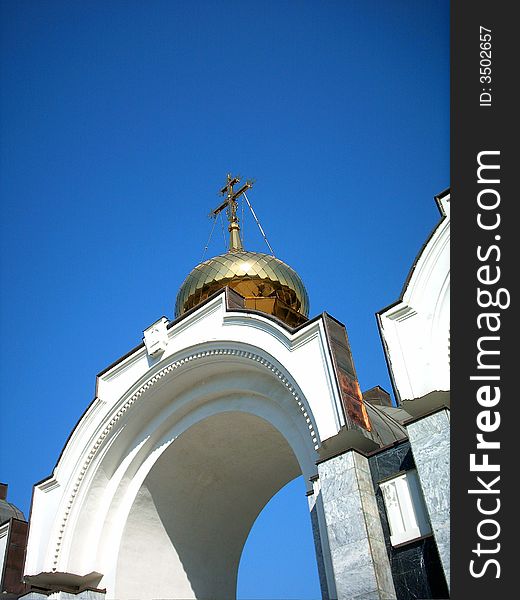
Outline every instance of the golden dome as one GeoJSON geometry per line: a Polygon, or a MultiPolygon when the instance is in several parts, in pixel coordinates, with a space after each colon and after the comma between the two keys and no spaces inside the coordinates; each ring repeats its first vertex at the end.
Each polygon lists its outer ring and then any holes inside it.
{"type": "Polygon", "coordinates": [[[220,289],[229,286],[245,298],[245,307],[255,309],[274,315],[294,327],[307,319],[309,308],[308,295],[298,274],[289,266],[274,256],[256,252],[251,252],[240,249],[232,249],[226,253],[207,260],[196,266],[184,281],[177,295],[175,312],[176,318],[220,289]]]}
{"type": "Polygon", "coordinates": [[[301,279],[293,269],[272,255],[247,251],[243,249],[237,212],[237,199],[243,194],[270,249],[269,244],[245,193],[254,183],[248,180],[237,192],[233,187],[240,182],[240,178],[228,174],[225,186],[219,192],[226,199],[209,214],[214,218],[226,209],[229,225],[229,251],[201,263],[194,268],[182,284],[176,299],[175,316],[179,316],[202,302],[215,292],[228,286],[240,294],[244,299],[244,307],[271,314],[293,327],[306,321],[309,309],[309,303],[307,293],[301,279]]]}

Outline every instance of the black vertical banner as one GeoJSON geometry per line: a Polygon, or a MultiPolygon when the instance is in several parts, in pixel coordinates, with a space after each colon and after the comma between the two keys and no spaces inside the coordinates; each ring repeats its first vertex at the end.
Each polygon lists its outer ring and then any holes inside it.
{"type": "Polygon", "coordinates": [[[512,188],[520,170],[516,160],[520,154],[512,143],[518,129],[518,115],[513,105],[518,74],[518,21],[513,15],[515,3],[496,0],[487,2],[453,0],[451,7],[451,187],[453,233],[452,238],[452,315],[451,348],[452,380],[451,597],[456,600],[503,599],[518,595],[516,580],[519,573],[520,548],[517,543],[520,530],[518,490],[518,459],[520,436],[520,420],[517,416],[520,399],[513,389],[515,349],[514,338],[518,335],[517,298],[513,285],[520,272],[520,232],[516,218],[519,193],[512,188]]]}

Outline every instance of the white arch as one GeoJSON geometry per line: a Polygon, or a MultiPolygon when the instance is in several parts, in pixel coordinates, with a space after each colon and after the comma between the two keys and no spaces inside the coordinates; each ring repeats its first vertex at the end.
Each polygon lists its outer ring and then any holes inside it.
{"type": "MultiPolygon", "coordinates": [[[[63,541],[63,556],[58,571],[78,573],[100,572],[105,576],[98,584],[110,591],[115,590],[116,562],[127,519],[146,478],[165,452],[174,445],[177,439],[199,423],[216,415],[238,413],[253,415],[278,431],[298,460],[298,468],[307,480],[316,473],[313,429],[305,400],[298,394],[287,376],[267,360],[246,350],[217,349],[205,350],[199,347],[184,358],[170,363],[185,367],[179,371],[164,367],[113,410],[119,417],[109,431],[102,430],[107,447],[92,466],[92,474],[86,480],[79,500],[63,541]],[[132,430],[132,424],[137,421],[146,426],[132,430]],[[123,406],[128,406],[125,412],[121,412],[123,406]]],[[[266,501],[278,490],[267,484],[271,492],[266,501]]],[[[281,487],[298,473],[282,480],[281,487]]]]}
{"type": "MultiPolygon", "coordinates": [[[[266,438],[285,447],[279,459],[293,464],[291,472],[279,469],[281,479],[266,484],[265,493],[269,497],[299,472],[303,473],[310,491],[309,477],[316,474],[317,450],[322,440],[334,436],[345,422],[323,321],[319,318],[292,332],[260,314],[227,310],[224,292],[167,328],[167,347],[159,358],[148,355],[145,346],[140,346],[98,376],[97,395],[69,438],[52,476],[35,486],[25,574],[42,583],[52,583],[44,574],[71,574],[76,583],[106,587],[110,598],[116,587],[118,554],[125,542],[125,526],[135,513],[135,507],[162,456],[172,454],[182,445],[179,440],[211,418],[215,424],[224,413],[235,423],[246,422],[254,429],[267,428],[266,438]]],[[[233,452],[240,452],[240,444],[236,439],[233,452]]],[[[262,509],[261,503],[251,509],[253,513],[262,509]]]]}
{"type": "MultiPolygon", "coordinates": [[[[272,362],[261,355],[242,348],[204,348],[199,346],[158,369],[144,382],[120,400],[100,425],[84,451],[82,464],[76,469],[75,479],[69,483],[70,494],[62,497],[63,516],[54,525],[54,548],[50,545],[47,551],[56,571],[81,574],[100,573],[105,577],[96,583],[110,591],[115,589],[116,561],[127,518],[144,481],[162,455],[178,437],[200,422],[213,416],[225,413],[247,413],[269,423],[287,443],[298,463],[298,472],[282,479],[280,488],[301,471],[307,480],[316,472],[316,433],[308,403],[291,378],[272,362]]],[[[266,501],[278,490],[269,488],[271,492],[266,501]]]]}
{"type": "Polygon", "coordinates": [[[117,550],[113,555],[118,557],[117,563],[106,569],[110,577],[106,577],[102,585],[115,591],[107,597],[125,598],[190,597],[233,597],[236,591],[236,582],[241,553],[254,520],[273,494],[300,473],[300,466],[284,437],[266,421],[247,412],[219,412],[215,406],[216,414],[201,420],[190,427],[170,444],[147,472],[128,513],[117,550]],[[130,559],[137,548],[146,551],[145,557],[136,563],[130,559]],[[143,533],[153,538],[153,545],[143,539],[143,533]]]}

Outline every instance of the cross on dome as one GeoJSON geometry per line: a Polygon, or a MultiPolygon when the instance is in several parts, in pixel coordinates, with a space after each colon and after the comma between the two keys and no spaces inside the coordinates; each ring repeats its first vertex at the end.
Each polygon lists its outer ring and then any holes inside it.
{"type": "Polygon", "coordinates": [[[237,213],[237,199],[248,189],[253,188],[253,182],[249,179],[238,191],[234,191],[234,186],[240,182],[240,176],[234,177],[230,174],[227,174],[227,181],[225,186],[221,188],[220,195],[225,196],[225,200],[216,208],[210,213],[210,217],[215,218],[222,210],[227,209],[227,213],[229,224],[228,230],[230,234],[229,250],[244,250],[240,236],[240,228],[237,213]]]}

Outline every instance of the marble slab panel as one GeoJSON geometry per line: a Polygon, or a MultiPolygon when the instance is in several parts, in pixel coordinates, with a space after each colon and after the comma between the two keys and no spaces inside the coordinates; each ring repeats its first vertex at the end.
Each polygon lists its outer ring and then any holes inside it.
{"type": "Polygon", "coordinates": [[[448,586],[450,581],[450,571],[449,567],[450,557],[449,545],[450,535],[450,436],[449,415],[448,411],[444,410],[410,424],[407,429],[416,467],[431,525],[448,586]]]}

